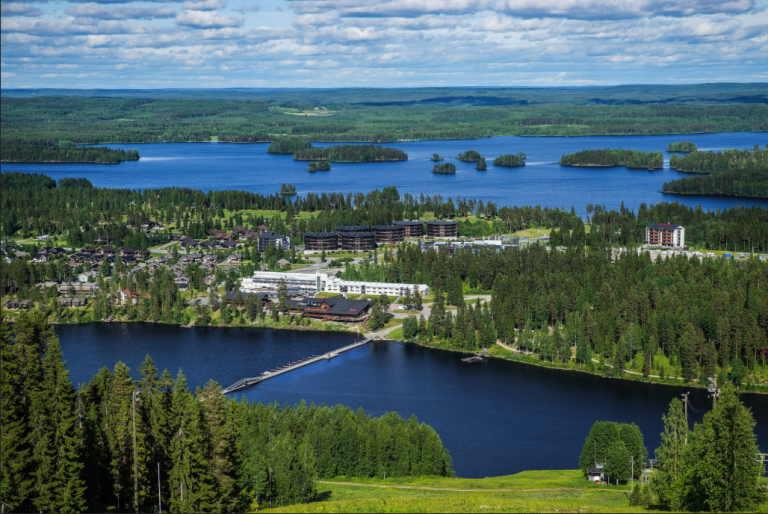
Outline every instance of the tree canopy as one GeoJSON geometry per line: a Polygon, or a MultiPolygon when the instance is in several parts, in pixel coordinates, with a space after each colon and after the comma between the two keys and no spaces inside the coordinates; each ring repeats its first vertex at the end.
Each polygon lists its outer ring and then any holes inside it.
{"type": "Polygon", "coordinates": [[[493,161],[493,166],[516,167],[525,166],[525,162],[523,159],[526,157],[521,157],[520,154],[516,155],[512,154],[507,154],[495,158],[493,161]]]}
{"type": "Polygon", "coordinates": [[[601,150],[585,150],[580,152],[562,155],[559,165],[568,166],[594,166],[601,167],[624,166],[631,168],[647,169],[652,170],[663,168],[663,156],[661,152],[644,152],[631,150],[613,149],[605,149],[601,150]]]}

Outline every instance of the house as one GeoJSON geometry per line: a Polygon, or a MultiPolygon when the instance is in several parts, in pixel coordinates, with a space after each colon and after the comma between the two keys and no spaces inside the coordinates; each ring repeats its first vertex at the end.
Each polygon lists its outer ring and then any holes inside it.
{"type": "Polygon", "coordinates": [[[113,256],[116,254],[116,250],[111,246],[103,246],[98,249],[100,253],[106,255],[113,256]]]}
{"type": "Polygon", "coordinates": [[[130,247],[122,247],[124,248],[120,248],[119,252],[122,257],[129,256],[133,257],[136,253],[137,252],[130,247]]]}
{"type": "MultiPolygon", "coordinates": [[[[254,295],[254,297],[257,301],[255,306],[258,308],[260,300],[262,307],[262,309],[265,302],[269,301],[269,295],[266,293],[251,293],[240,291],[241,296],[244,302],[250,295],[254,295]]],[[[228,305],[233,303],[237,295],[237,291],[228,291],[225,296],[225,300],[228,305]]]]}
{"type": "Polygon", "coordinates": [[[340,295],[332,298],[307,298],[303,300],[289,300],[292,311],[297,312],[301,311],[304,316],[325,321],[360,322],[365,320],[369,317],[371,310],[371,300],[360,300],[346,299],[340,295]]]}
{"type": "Polygon", "coordinates": [[[595,483],[599,484],[605,482],[606,478],[605,477],[605,472],[602,464],[596,464],[596,466],[587,468],[588,480],[595,483]]]}
{"type": "Polygon", "coordinates": [[[139,294],[132,292],[128,289],[124,289],[116,295],[120,300],[123,305],[130,304],[138,304],[139,294]]]}
{"type": "Polygon", "coordinates": [[[188,281],[184,280],[176,280],[175,283],[177,286],[179,291],[188,291],[189,289],[189,285],[188,281]]]}
{"type": "Polygon", "coordinates": [[[217,243],[213,241],[207,240],[200,243],[200,246],[204,248],[211,249],[215,248],[217,245],[217,243]]]}
{"type": "Polygon", "coordinates": [[[44,263],[49,261],[50,260],[50,256],[48,254],[44,253],[36,253],[32,255],[32,261],[36,263],[44,263]]]}
{"type": "Polygon", "coordinates": [[[59,304],[64,307],[82,307],[86,306],[87,302],[87,298],[63,297],[59,297],[58,300],[59,304]]]}
{"type": "Polygon", "coordinates": [[[225,261],[225,263],[242,263],[244,257],[240,254],[231,254],[225,261]]]}
{"type": "Polygon", "coordinates": [[[84,283],[70,283],[64,282],[57,285],[58,290],[60,295],[92,295],[96,287],[96,284],[88,282],[84,283]]]}
{"type": "Polygon", "coordinates": [[[96,273],[92,271],[88,272],[78,274],[76,278],[78,282],[83,283],[87,283],[91,278],[94,282],[96,278],[96,273]]]}
{"type": "Polygon", "coordinates": [[[210,255],[210,254],[203,257],[203,263],[208,264],[214,264],[218,262],[218,256],[216,255],[210,255]]]}
{"type": "Polygon", "coordinates": [[[42,235],[37,237],[37,240],[46,241],[52,240],[50,235],[42,235]]]}
{"type": "Polygon", "coordinates": [[[291,262],[286,259],[282,258],[284,259],[280,259],[277,261],[277,265],[281,268],[288,266],[290,266],[291,262]]]}
{"type": "Polygon", "coordinates": [[[222,241],[219,246],[224,249],[233,249],[237,247],[237,243],[233,241],[222,241]]]}
{"type": "Polygon", "coordinates": [[[194,248],[198,245],[197,244],[196,241],[192,238],[187,236],[180,240],[180,244],[185,247],[194,248]]]}
{"type": "Polygon", "coordinates": [[[267,246],[271,243],[275,248],[279,245],[282,246],[284,250],[290,249],[290,238],[287,236],[277,235],[272,232],[263,232],[258,237],[258,246],[259,252],[266,252],[267,246]]]}
{"type": "Polygon", "coordinates": [[[5,302],[4,307],[5,309],[14,310],[18,309],[23,310],[27,310],[34,306],[34,303],[30,300],[22,300],[12,299],[5,302]]]}
{"type": "Polygon", "coordinates": [[[91,255],[96,253],[96,249],[92,246],[89,246],[82,248],[81,252],[82,254],[91,255]]]}

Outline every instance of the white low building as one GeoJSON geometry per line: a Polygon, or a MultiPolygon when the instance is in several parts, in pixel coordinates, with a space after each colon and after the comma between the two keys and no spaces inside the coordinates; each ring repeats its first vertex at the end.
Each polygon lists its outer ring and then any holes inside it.
{"type": "Polygon", "coordinates": [[[258,271],[250,278],[243,279],[241,289],[246,292],[276,291],[283,280],[288,288],[306,295],[310,295],[322,292],[337,293],[346,295],[375,295],[400,296],[409,288],[412,294],[417,293],[423,297],[430,296],[430,287],[424,284],[410,284],[352,281],[344,280],[326,273],[307,274],[297,273],[273,272],[258,271]]]}

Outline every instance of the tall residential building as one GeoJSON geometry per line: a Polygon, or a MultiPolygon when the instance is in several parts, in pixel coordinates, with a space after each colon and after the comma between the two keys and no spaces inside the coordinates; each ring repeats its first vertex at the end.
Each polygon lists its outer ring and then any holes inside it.
{"type": "Polygon", "coordinates": [[[667,223],[656,223],[646,227],[646,236],[645,241],[647,245],[674,247],[685,247],[685,228],[679,225],[667,223]]]}

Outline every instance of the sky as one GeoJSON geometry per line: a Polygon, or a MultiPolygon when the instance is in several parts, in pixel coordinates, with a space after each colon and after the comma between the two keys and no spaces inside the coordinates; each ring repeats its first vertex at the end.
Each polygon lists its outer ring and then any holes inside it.
{"type": "Polygon", "coordinates": [[[231,0],[141,1],[119,0],[51,0],[19,2],[2,0],[0,76],[3,88],[197,88],[497,86],[574,86],[631,84],[687,84],[709,82],[768,82],[768,0],[231,0]]]}

